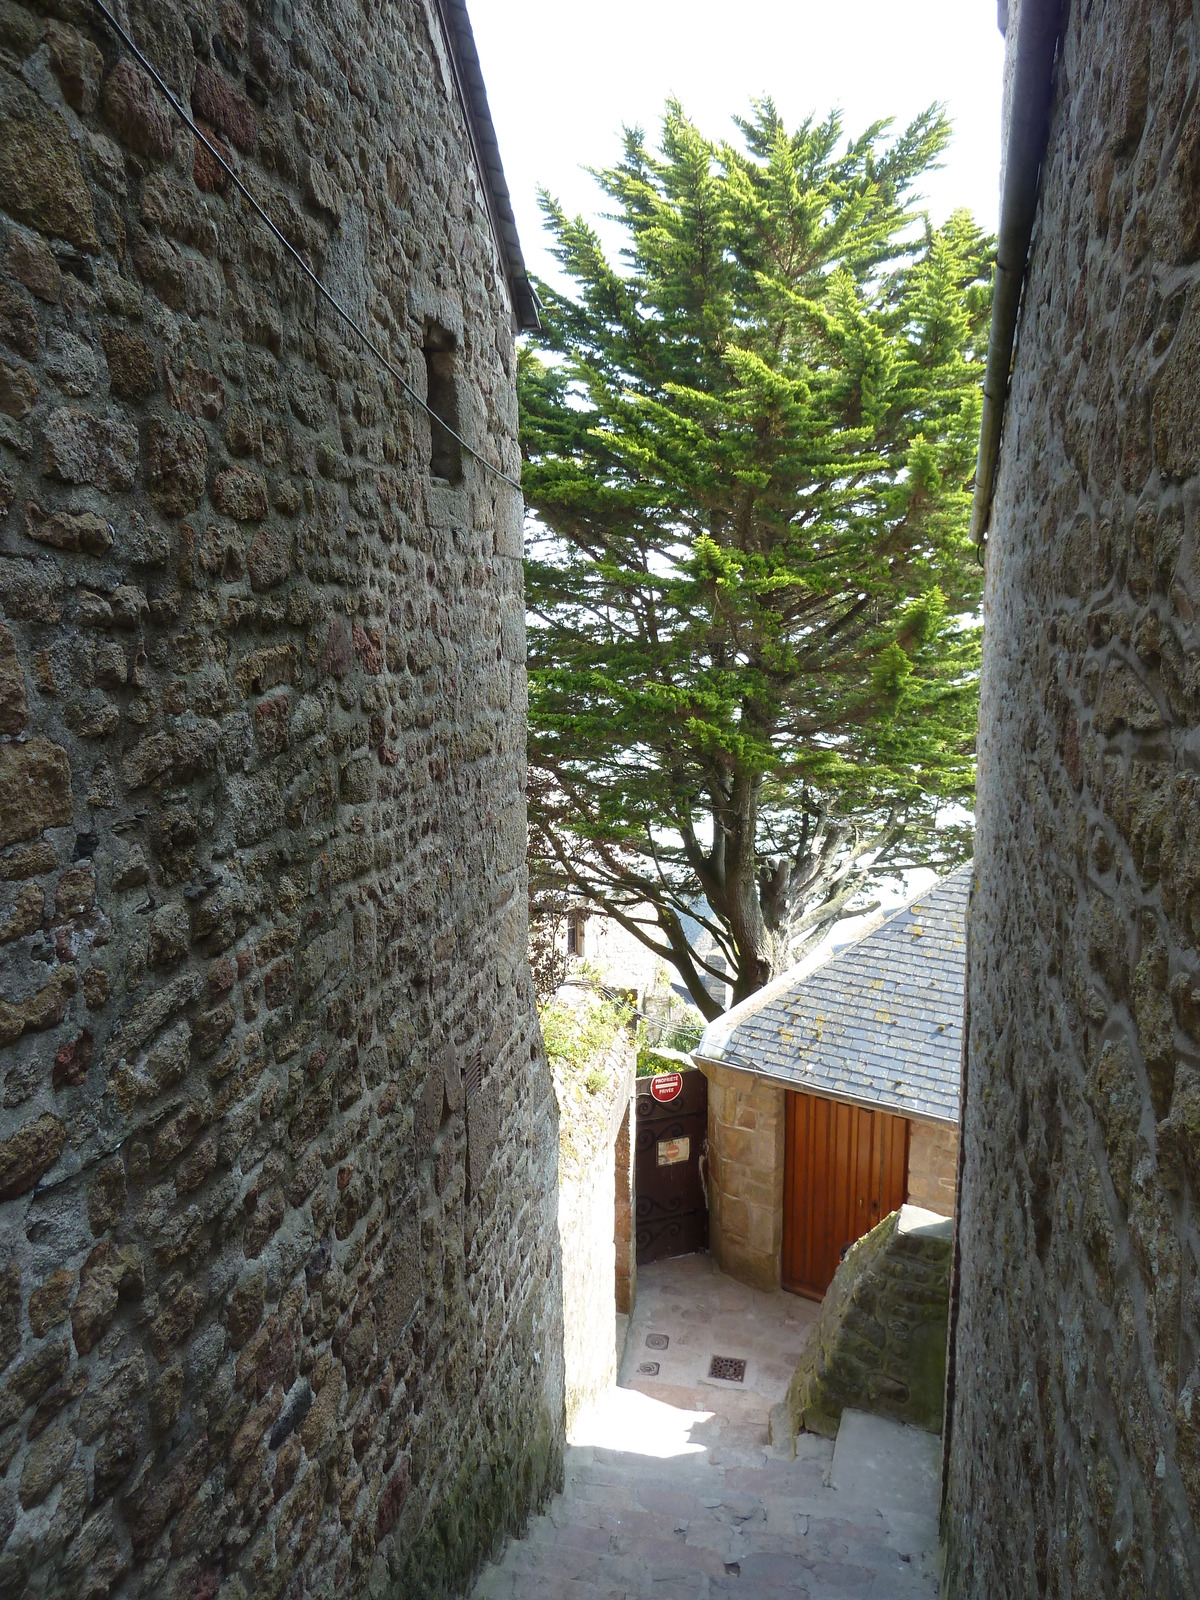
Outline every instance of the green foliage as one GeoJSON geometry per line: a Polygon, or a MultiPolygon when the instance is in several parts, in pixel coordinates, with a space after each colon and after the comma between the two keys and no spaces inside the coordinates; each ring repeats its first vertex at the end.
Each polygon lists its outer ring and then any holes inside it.
{"type": "Polygon", "coordinates": [[[686,1018],[672,1027],[664,1029],[643,1019],[638,1025],[636,1033],[637,1048],[636,1075],[640,1077],[652,1076],[665,1072],[686,1070],[692,1063],[687,1058],[700,1042],[703,1032],[703,1024],[697,1019],[686,1018]]]}
{"type": "Polygon", "coordinates": [[[659,1041],[661,1047],[685,1053],[689,1053],[699,1045],[703,1032],[703,1024],[697,1019],[682,1021],[662,1035],[659,1041]]]}
{"type": "Polygon", "coordinates": [[[632,1012],[625,1006],[608,1000],[595,1000],[585,1005],[569,1005],[561,1001],[552,1001],[539,1009],[539,1019],[546,1052],[552,1064],[583,1079],[593,1094],[608,1079],[601,1065],[611,1051],[622,1030],[629,1027],[632,1012]],[[593,1087],[590,1080],[599,1071],[600,1081],[593,1087]]]}
{"type": "Polygon", "coordinates": [[[638,1050],[636,1060],[636,1077],[649,1077],[684,1069],[685,1063],[660,1054],[655,1048],[647,1044],[642,1044],[638,1050]]]}
{"type": "Polygon", "coordinates": [[[594,229],[541,197],[571,294],[542,285],[544,354],[524,348],[519,363],[525,496],[536,517],[528,547],[531,812],[537,856],[676,966],[705,1016],[717,1012],[680,919],[706,903],[739,1000],[798,954],[885,863],[957,859],[965,837],[933,826],[940,806],[972,796],[976,688],[979,575],[966,537],[990,294],[990,245],[964,212],[934,231],[912,207],[912,187],[945,146],[949,128],[935,107],[889,142],[882,121],[845,145],[837,116],[788,132],[769,100],[738,122],[741,144],[709,142],[671,101],[657,152],[627,129],[622,162],[596,175],[629,241],[619,270],[606,259],[594,229]]]}
{"type": "Polygon", "coordinates": [[[628,1005],[591,994],[572,1004],[557,999],[539,1007],[539,1020],[558,1100],[560,1118],[559,1141],[560,1171],[576,1168],[593,1154],[604,1123],[605,1101],[595,1101],[614,1081],[610,1068],[611,1055],[622,1034],[630,1032],[634,1013],[628,1005]]]}

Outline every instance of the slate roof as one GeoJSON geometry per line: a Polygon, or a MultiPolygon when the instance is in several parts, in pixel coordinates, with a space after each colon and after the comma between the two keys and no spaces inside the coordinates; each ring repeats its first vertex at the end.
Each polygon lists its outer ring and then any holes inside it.
{"type": "Polygon", "coordinates": [[[698,1058],[752,1071],[795,1088],[917,1117],[958,1122],[966,940],[965,923],[972,868],[968,862],[806,975],[786,974],[709,1025],[695,1053],[698,1058]]]}

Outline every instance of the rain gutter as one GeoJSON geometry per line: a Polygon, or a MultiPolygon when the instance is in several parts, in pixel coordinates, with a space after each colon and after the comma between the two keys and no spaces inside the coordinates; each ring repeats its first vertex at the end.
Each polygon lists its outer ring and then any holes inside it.
{"type": "Polygon", "coordinates": [[[511,198],[504,173],[473,32],[464,0],[432,0],[449,50],[455,83],[466,118],[473,154],[484,192],[490,220],[513,305],[514,319],[518,331],[535,331],[540,328],[539,301],[528,276],[519,241],[511,198]]]}
{"type": "MultiPolygon", "coordinates": [[[[1013,50],[1012,85],[1007,114],[1007,134],[991,326],[986,365],[975,490],[970,527],[971,540],[978,546],[984,545],[989,526],[1017,324],[1038,198],[1040,174],[1048,137],[1055,57],[1065,9],[1065,0],[1022,0],[1016,11],[1017,36],[1013,50]]],[[[1006,26],[1008,6],[1001,1],[1001,27],[1006,26]]]]}

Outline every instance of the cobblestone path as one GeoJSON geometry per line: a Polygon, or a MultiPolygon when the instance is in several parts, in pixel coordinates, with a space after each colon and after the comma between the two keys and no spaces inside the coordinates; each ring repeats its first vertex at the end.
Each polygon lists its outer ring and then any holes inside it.
{"type": "Polygon", "coordinates": [[[794,1323],[796,1301],[731,1286],[701,1257],[644,1270],[619,1386],[576,1424],[567,1453],[564,1491],[479,1579],[472,1600],[679,1600],[722,1595],[747,1600],[928,1600],[936,1596],[938,1440],[913,1430],[848,1413],[837,1443],[801,1435],[795,1459],[767,1444],[767,1414],[784,1389],[762,1379],[769,1362],[759,1362],[758,1389],[711,1381],[677,1385],[659,1381],[673,1374],[649,1338],[691,1348],[690,1365],[715,1337],[734,1345],[738,1326],[750,1327],[742,1347],[766,1349],[772,1315],[794,1323]],[[638,1374],[650,1354],[659,1356],[659,1374],[638,1374]]]}

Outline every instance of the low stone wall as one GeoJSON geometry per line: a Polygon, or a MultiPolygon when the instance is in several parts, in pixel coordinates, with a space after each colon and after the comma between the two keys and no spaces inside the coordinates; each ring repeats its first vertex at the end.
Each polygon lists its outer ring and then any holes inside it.
{"type": "Polygon", "coordinates": [[[780,1254],[782,1241],[785,1119],[785,1089],[764,1079],[708,1061],[697,1061],[708,1081],[709,1201],[710,1252],[723,1272],[751,1286],[772,1291],[780,1286],[780,1254]]]}
{"type": "Polygon", "coordinates": [[[569,1428],[579,1413],[616,1381],[617,1357],[615,1332],[617,1310],[632,1310],[631,1255],[626,1241],[624,1277],[618,1273],[618,1230],[623,1208],[628,1232],[631,1189],[629,1158],[633,1115],[635,1056],[631,1041],[622,1036],[603,1064],[609,1078],[604,1088],[592,1094],[574,1078],[554,1072],[560,1111],[559,1234],[563,1267],[563,1333],[566,1423],[569,1428]]]}
{"type": "Polygon", "coordinates": [[[954,1213],[957,1169],[958,1141],[958,1128],[952,1125],[911,1121],[907,1191],[909,1204],[933,1211],[944,1217],[952,1217],[954,1213]]]}
{"type": "Polygon", "coordinates": [[[947,1315],[953,1222],[908,1204],[885,1219],[849,1249],[822,1304],[821,1313],[788,1390],[787,1403],[793,1433],[802,1430],[833,1437],[846,1406],[917,1425],[932,1432],[941,1432],[945,1376],[947,1315]]]}
{"type": "Polygon", "coordinates": [[[615,1307],[617,1314],[632,1315],[636,1294],[637,1269],[634,1230],[635,1195],[633,1154],[635,1145],[634,1130],[636,1111],[636,1094],[631,1093],[618,1132],[614,1150],[615,1217],[615,1307]]]}

